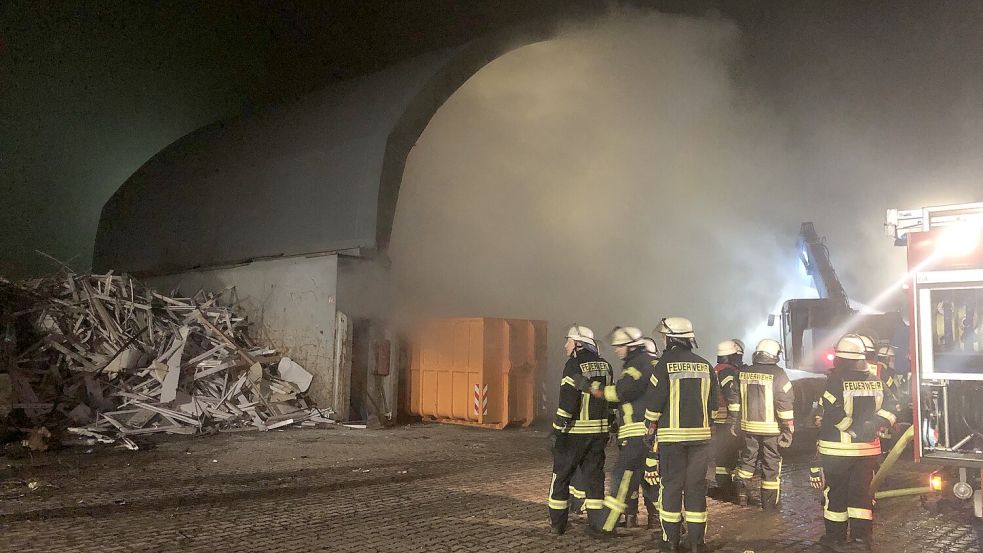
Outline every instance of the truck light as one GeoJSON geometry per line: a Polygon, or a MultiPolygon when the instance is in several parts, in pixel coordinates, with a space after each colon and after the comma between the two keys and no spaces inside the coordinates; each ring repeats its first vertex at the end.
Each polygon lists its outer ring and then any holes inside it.
{"type": "Polygon", "coordinates": [[[942,491],[943,487],[943,480],[941,475],[936,471],[931,474],[929,480],[930,488],[934,491],[942,491]]]}
{"type": "Polygon", "coordinates": [[[954,224],[945,229],[939,237],[936,252],[944,256],[953,257],[961,257],[969,254],[978,246],[980,241],[981,227],[980,223],[976,222],[963,221],[954,224]]]}

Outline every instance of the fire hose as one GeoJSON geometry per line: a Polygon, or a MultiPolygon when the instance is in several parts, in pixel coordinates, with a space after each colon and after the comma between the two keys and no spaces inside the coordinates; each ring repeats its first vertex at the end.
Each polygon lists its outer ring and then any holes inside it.
{"type": "Polygon", "coordinates": [[[876,491],[883,482],[887,474],[901,456],[906,448],[913,438],[914,430],[913,424],[903,433],[889,453],[875,475],[871,483],[871,489],[875,494],[875,499],[882,499],[912,495],[920,495],[933,492],[930,487],[915,487],[881,491],[876,491]]]}

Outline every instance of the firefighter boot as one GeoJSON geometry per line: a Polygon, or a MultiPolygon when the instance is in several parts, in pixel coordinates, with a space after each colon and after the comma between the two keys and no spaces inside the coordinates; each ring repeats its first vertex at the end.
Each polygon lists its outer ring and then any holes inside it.
{"type": "Polygon", "coordinates": [[[647,521],[647,529],[652,530],[656,529],[661,527],[660,518],[657,512],[648,514],[647,521]]]}
{"type": "Polygon", "coordinates": [[[634,528],[638,526],[637,515],[633,515],[623,514],[620,521],[617,524],[618,527],[629,528],[634,528]]]}
{"type": "Polygon", "coordinates": [[[559,524],[557,525],[551,525],[550,529],[550,533],[554,535],[562,535],[565,533],[567,525],[565,524],[559,524]]]}
{"type": "Polygon", "coordinates": [[[600,529],[598,529],[588,524],[585,531],[587,535],[593,538],[601,540],[607,540],[615,537],[615,531],[607,531],[600,529]]]}
{"type": "Polygon", "coordinates": [[[763,510],[767,512],[778,512],[780,509],[779,496],[779,492],[776,490],[761,489],[761,505],[763,510]]]}
{"type": "Polygon", "coordinates": [[[658,538],[660,547],[659,550],[663,553],[678,553],[680,550],[679,545],[670,542],[662,539],[661,537],[658,538]]]}
{"type": "Polygon", "coordinates": [[[748,506],[748,490],[746,484],[743,480],[738,480],[735,482],[737,490],[737,502],[739,506],[744,507],[748,506]]]}
{"type": "Polygon", "coordinates": [[[691,546],[691,553],[710,553],[712,550],[705,542],[697,544],[691,546]]]}
{"type": "Polygon", "coordinates": [[[851,544],[845,540],[839,540],[828,534],[824,534],[819,541],[819,545],[823,547],[826,550],[838,553],[849,553],[853,550],[851,544]]]}

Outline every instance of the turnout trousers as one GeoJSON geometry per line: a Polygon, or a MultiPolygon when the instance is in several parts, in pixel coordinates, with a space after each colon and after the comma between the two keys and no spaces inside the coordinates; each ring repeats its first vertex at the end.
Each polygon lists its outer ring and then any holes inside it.
{"type": "Polygon", "coordinates": [[[735,436],[731,435],[730,430],[731,425],[723,423],[714,423],[711,444],[714,461],[714,478],[718,488],[724,491],[729,491],[733,485],[733,473],[738,463],[743,444],[743,439],[741,435],[735,436]]]}
{"type": "Polygon", "coordinates": [[[553,472],[550,485],[548,505],[551,525],[565,527],[568,521],[571,480],[578,469],[580,473],[578,486],[582,486],[585,496],[584,503],[587,509],[588,521],[594,520],[599,527],[604,494],[604,477],[605,447],[607,440],[607,433],[602,434],[563,434],[558,436],[553,451],[553,472]]]}
{"type": "Polygon", "coordinates": [[[645,462],[649,449],[645,444],[643,437],[631,437],[624,440],[612,473],[610,493],[604,498],[602,514],[599,520],[600,524],[595,526],[589,518],[588,522],[595,528],[609,532],[614,530],[621,514],[637,514],[638,490],[643,481],[645,466],[645,462]],[[630,500],[634,495],[634,501],[630,500]]]}
{"type": "Polygon", "coordinates": [[[763,508],[769,508],[776,507],[780,500],[780,477],[782,458],[778,445],[779,435],[759,435],[746,433],[743,447],[735,474],[736,479],[741,487],[748,488],[751,480],[759,463],[762,471],[761,488],[761,502],[763,508]]]}
{"type": "Polygon", "coordinates": [[[704,543],[708,516],[707,509],[707,491],[706,468],[709,462],[710,446],[708,441],[695,442],[659,443],[659,464],[662,484],[660,504],[660,517],[664,541],[678,545],[680,538],[680,526],[683,519],[687,521],[688,536],[692,545],[704,543]]]}
{"type": "Polygon", "coordinates": [[[873,496],[870,490],[870,485],[878,463],[878,456],[848,457],[821,455],[821,460],[826,482],[823,513],[826,534],[837,540],[847,540],[849,528],[849,538],[870,540],[872,536],[873,510],[873,496]]]}

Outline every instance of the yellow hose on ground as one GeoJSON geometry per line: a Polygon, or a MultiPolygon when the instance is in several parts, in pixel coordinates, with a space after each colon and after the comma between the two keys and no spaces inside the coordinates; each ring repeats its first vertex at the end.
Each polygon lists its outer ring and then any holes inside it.
{"type": "Polygon", "coordinates": [[[929,487],[914,487],[912,488],[907,488],[892,490],[887,490],[875,493],[875,499],[879,500],[884,499],[912,495],[921,495],[933,493],[933,490],[929,487]]]}

